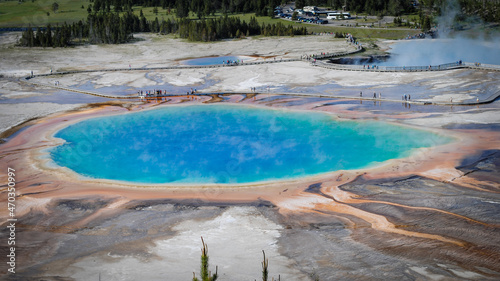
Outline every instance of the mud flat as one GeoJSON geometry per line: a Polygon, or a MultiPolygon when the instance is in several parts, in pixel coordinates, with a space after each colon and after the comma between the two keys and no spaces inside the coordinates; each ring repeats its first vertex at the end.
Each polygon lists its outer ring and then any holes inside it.
{"type": "MultiPolygon", "coordinates": [[[[306,45],[326,51],[344,48],[344,42],[332,42],[322,37],[278,39],[253,39],[210,44],[192,44],[171,39],[163,41],[153,37],[135,44],[112,47],[94,46],[57,51],[38,49],[32,50],[1,48],[1,52],[12,56],[3,57],[2,72],[11,74],[1,79],[10,83],[2,89],[3,106],[23,115],[17,122],[42,115],[0,146],[0,169],[5,172],[9,166],[16,169],[17,191],[16,204],[18,269],[14,279],[121,280],[189,280],[199,268],[200,236],[208,243],[211,271],[217,264],[221,280],[255,280],[261,276],[262,249],[269,259],[271,276],[285,280],[416,280],[498,280],[500,276],[500,135],[497,103],[468,107],[453,106],[424,108],[386,101],[364,101],[313,97],[279,96],[268,93],[165,98],[144,102],[116,102],[90,103],[83,97],[73,95],[70,103],[62,103],[66,94],[19,84],[16,77],[28,73],[29,60],[16,66],[14,62],[24,52],[39,58],[32,68],[39,71],[48,71],[49,61],[57,69],[71,64],[93,69],[104,63],[123,67],[122,63],[131,59],[133,65],[156,65],[161,54],[168,63],[188,57],[219,54],[295,56],[306,52],[306,45]],[[420,150],[405,159],[393,160],[371,169],[341,171],[294,180],[243,185],[167,186],[138,185],[83,178],[63,168],[50,165],[43,151],[59,143],[51,135],[60,128],[89,117],[123,113],[179,104],[199,104],[217,102],[290,109],[324,111],[336,117],[353,120],[372,119],[418,127],[454,137],[456,141],[446,145],[420,150]],[[85,60],[74,55],[78,51],[97,53],[85,60]],[[46,109],[30,116],[38,104],[46,109]],[[213,51],[221,45],[228,51],[221,54],[213,51]],[[169,47],[182,46],[179,56],[169,47]],[[19,95],[18,90],[27,93],[24,98],[19,95]]],[[[421,98],[432,98],[447,94],[468,95],[481,98],[498,89],[498,73],[463,70],[440,73],[396,74],[363,74],[319,69],[302,62],[206,70],[172,71],[132,74],[126,79],[116,74],[101,73],[60,77],[61,83],[84,87],[89,80],[94,88],[125,86],[131,91],[151,86],[200,87],[210,81],[206,89],[226,91],[249,91],[250,87],[265,87],[272,85],[279,90],[345,92],[355,96],[361,91],[382,92],[385,97],[400,98],[401,94],[410,91],[421,98]]],[[[5,205],[7,176],[3,171],[0,176],[3,193],[0,204],[5,205]]],[[[12,121],[1,115],[2,128],[12,127],[12,121]]],[[[8,217],[7,208],[0,208],[0,216],[4,225],[8,217]]],[[[8,232],[2,227],[0,241],[6,241],[8,232]]],[[[6,255],[7,245],[1,244],[2,256],[6,255]]]]}

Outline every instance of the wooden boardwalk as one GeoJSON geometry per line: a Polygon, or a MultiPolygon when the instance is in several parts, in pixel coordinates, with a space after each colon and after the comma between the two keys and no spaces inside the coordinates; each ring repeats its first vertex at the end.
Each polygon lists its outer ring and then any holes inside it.
{"type": "MultiPolygon", "coordinates": [[[[204,69],[247,66],[277,63],[295,62],[300,61],[309,62],[314,66],[328,69],[344,71],[386,72],[412,72],[435,71],[446,71],[465,68],[469,69],[493,71],[500,71],[500,65],[481,64],[464,62],[438,65],[433,66],[401,67],[378,66],[370,65],[370,67],[359,65],[347,65],[328,63],[320,60],[349,55],[364,51],[358,47],[353,47],[354,50],[345,52],[325,53],[297,58],[261,61],[230,64],[199,66],[163,66],[163,67],[123,68],[64,71],[45,74],[39,74],[22,78],[19,81],[37,86],[44,87],[96,96],[111,99],[154,99],[166,97],[181,96],[177,94],[170,94],[143,96],[136,95],[130,96],[124,96],[108,95],[92,91],[78,89],[34,81],[33,78],[73,74],[99,72],[147,71],[177,69],[175,70],[190,69],[204,69]]],[[[226,92],[222,93],[210,92],[196,92],[191,95],[208,95],[231,94],[265,94],[299,96],[310,96],[331,98],[352,99],[379,101],[402,102],[413,104],[455,105],[471,105],[489,103],[500,97],[500,92],[494,93],[487,98],[480,101],[473,102],[439,103],[441,102],[407,101],[384,99],[341,96],[313,93],[298,93],[254,92],[250,93],[246,92],[226,92]]]]}

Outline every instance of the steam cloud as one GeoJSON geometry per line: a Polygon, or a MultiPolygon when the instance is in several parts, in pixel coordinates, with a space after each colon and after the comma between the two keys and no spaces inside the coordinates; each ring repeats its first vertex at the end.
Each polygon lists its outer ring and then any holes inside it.
{"type": "MultiPolygon", "coordinates": [[[[500,65],[500,36],[490,36],[489,40],[484,33],[478,29],[467,30],[467,32],[459,32],[451,33],[452,29],[455,25],[457,16],[461,13],[460,6],[457,0],[448,0],[442,8],[442,14],[438,19],[438,29],[439,39],[411,40],[398,43],[392,46],[391,54],[391,58],[380,65],[401,66],[424,66],[451,63],[461,60],[465,62],[500,65]]],[[[464,21],[474,23],[479,26],[477,17],[469,17],[464,21]]]]}

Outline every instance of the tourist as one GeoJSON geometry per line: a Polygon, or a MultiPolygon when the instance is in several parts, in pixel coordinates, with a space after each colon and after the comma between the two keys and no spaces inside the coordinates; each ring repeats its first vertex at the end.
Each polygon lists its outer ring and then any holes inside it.
{"type": "Polygon", "coordinates": [[[408,94],[408,100],[412,99],[411,98],[410,94],[408,94]]]}
{"type": "Polygon", "coordinates": [[[362,90],[360,93],[360,97],[362,97],[362,90]]]}
{"type": "Polygon", "coordinates": [[[376,96],[376,93],[374,92],[373,97],[375,100],[376,96]]]}

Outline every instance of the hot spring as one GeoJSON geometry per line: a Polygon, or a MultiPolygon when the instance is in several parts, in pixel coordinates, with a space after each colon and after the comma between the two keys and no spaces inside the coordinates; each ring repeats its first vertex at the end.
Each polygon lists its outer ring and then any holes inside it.
{"type": "Polygon", "coordinates": [[[393,66],[423,66],[444,64],[456,62],[461,60],[465,62],[476,63],[493,64],[500,65],[500,49],[498,42],[486,41],[480,39],[458,38],[448,39],[425,39],[407,40],[391,45],[390,58],[383,62],[377,63],[378,65],[393,66]]]}
{"type": "Polygon", "coordinates": [[[343,64],[366,65],[389,66],[424,66],[446,64],[461,61],[471,63],[493,64],[500,65],[500,48],[498,42],[479,40],[480,39],[457,38],[452,39],[420,39],[399,41],[390,45],[389,55],[380,55],[360,57],[348,57],[331,59],[332,63],[343,64]]]}
{"type": "Polygon", "coordinates": [[[173,106],[133,113],[88,119],[69,126],[57,132],[54,137],[64,139],[65,143],[50,150],[51,159],[59,166],[67,167],[79,174],[90,178],[115,180],[149,184],[166,184],[177,183],[194,184],[217,183],[248,183],[264,181],[291,179],[330,172],[338,170],[366,168],[390,159],[406,157],[419,148],[435,146],[451,142],[450,138],[427,131],[374,121],[341,121],[328,114],[319,112],[285,110],[220,104],[207,105],[173,106]]]}
{"type": "Polygon", "coordinates": [[[231,62],[232,62],[240,60],[240,62],[243,58],[244,57],[234,56],[220,56],[216,57],[208,57],[192,59],[181,62],[186,65],[199,66],[218,65],[227,64],[229,60],[231,62]]]}

